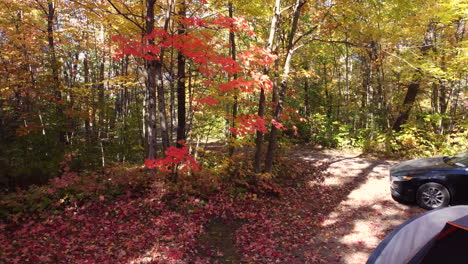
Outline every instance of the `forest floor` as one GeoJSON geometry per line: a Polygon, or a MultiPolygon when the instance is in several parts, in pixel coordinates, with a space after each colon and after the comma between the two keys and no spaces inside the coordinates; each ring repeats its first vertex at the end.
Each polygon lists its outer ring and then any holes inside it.
{"type": "MultiPolygon", "coordinates": [[[[392,229],[423,210],[415,206],[405,205],[393,201],[389,193],[388,168],[397,162],[374,158],[357,153],[337,151],[320,151],[303,148],[291,152],[295,159],[309,160],[313,164],[323,164],[316,168],[316,174],[325,174],[324,182],[317,181],[313,176],[290,178],[282,186],[277,195],[269,195],[250,193],[236,194],[221,190],[208,197],[187,195],[184,191],[170,193],[164,182],[155,178],[150,180],[152,188],[143,192],[131,188],[139,179],[148,180],[147,176],[133,172],[95,175],[99,179],[128,182],[125,189],[113,194],[101,192],[105,186],[100,183],[70,185],[76,190],[83,186],[93,194],[80,202],[66,202],[70,195],[58,201],[64,210],[44,211],[34,216],[23,216],[14,224],[0,223],[0,263],[125,263],[132,264],[155,263],[314,263],[365,263],[370,253],[392,229]]],[[[58,195],[71,188],[63,189],[65,183],[59,182],[53,187],[44,187],[38,195],[41,200],[48,195],[58,195]]]]}
{"type": "MultiPolygon", "coordinates": [[[[298,149],[292,153],[296,158],[327,164],[327,175],[323,183],[310,183],[320,188],[298,188],[296,195],[287,194],[283,199],[289,199],[287,206],[277,205],[281,207],[285,207],[289,218],[294,220],[282,227],[287,236],[300,236],[301,245],[290,243],[289,239],[275,241],[283,244],[290,245],[283,248],[288,252],[278,252],[278,254],[293,256],[289,261],[293,263],[343,263],[350,264],[365,263],[371,253],[384,237],[396,227],[412,217],[425,211],[414,205],[406,205],[395,202],[391,197],[389,187],[388,172],[390,167],[398,162],[379,159],[358,153],[338,151],[312,151],[308,149],[298,149]],[[309,228],[303,228],[299,222],[309,223],[309,228]]],[[[224,223],[215,220],[208,228],[202,242],[218,252],[221,257],[216,260],[220,263],[238,263],[241,256],[233,251],[232,233],[236,232],[240,224],[224,223]]],[[[254,263],[269,263],[259,256],[254,259],[254,263]]],[[[307,179],[300,179],[297,185],[307,184],[307,179]]]]}

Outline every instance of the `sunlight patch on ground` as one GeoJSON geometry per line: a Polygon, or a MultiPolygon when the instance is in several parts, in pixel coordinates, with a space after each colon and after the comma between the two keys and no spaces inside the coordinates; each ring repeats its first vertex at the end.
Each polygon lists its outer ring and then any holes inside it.
{"type": "Polygon", "coordinates": [[[159,243],[152,248],[148,250],[140,256],[128,262],[128,264],[139,264],[160,263],[178,263],[178,261],[170,257],[167,253],[170,253],[170,249],[167,247],[162,247],[159,243]]]}
{"type": "Polygon", "coordinates": [[[345,255],[343,259],[343,263],[350,264],[361,264],[366,263],[368,257],[368,253],[359,251],[357,251],[347,255],[345,255]]]}
{"type": "Polygon", "coordinates": [[[369,163],[364,163],[357,165],[352,165],[351,162],[353,161],[347,161],[348,166],[343,166],[340,164],[335,163],[330,165],[330,167],[327,171],[336,177],[332,177],[326,178],[323,184],[329,186],[333,186],[342,185],[347,183],[353,179],[356,175],[359,175],[364,172],[365,168],[371,164],[369,163]]]}
{"type": "Polygon", "coordinates": [[[376,199],[380,199],[384,195],[390,195],[389,184],[387,180],[372,178],[368,178],[367,181],[358,188],[352,191],[348,197],[350,199],[345,202],[348,204],[353,204],[358,201],[362,204],[362,203],[371,205],[375,203],[376,199]],[[382,192],[383,189],[386,192],[382,192]]]}
{"type": "Polygon", "coordinates": [[[340,239],[340,241],[344,244],[351,245],[356,243],[366,245],[364,246],[371,247],[375,247],[380,241],[379,239],[373,236],[369,236],[369,233],[373,233],[374,230],[369,229],[369,226],[366,220],[358,220],[354,222],[354,227],[353,231],[349,234],[340,239]]]}
{"type": "Polygon", "coordinates": [[[347,181],[346,180],[345,178],[338,178],[332,177],[334,178],[326,178],[322,184],[328,186],[338,186],[343,184],[347,181]]]}
{"type": "Polygon", "coordinates": [[[347,166],[343,169],[330,168],[333,174],[346,172],[350,177],[335,177],[331,177],[324,183],[328,185],[337,184],[345,184],[350,181],[356,180],[358,185],[349,194],[337,207],[335,210],[328,215],[322,224],[323,227],[329,227],[346,223],[350,224],[352,228],[338,240],[349,249],[348,253],[343,256],[342,263],[365,263],[369,255],[369,252],[380,243],[382,230],[401,223],[401,219],[392,219],[385,216],[399,215],[402,209],[397,206],[389,208],[388,204],[390,196],[388,178],[381,176],[387,174],[389,166],[385,164],[378,165],[372,168],[372,163],[368,162],[363,162],[356,165],[351,169],[347,170],[347,166]],[[360,179],[355,177],[363,177],[367,178],[363,182],[359,183],[360,179]],[[356,219],[356,216],[361,218],[349,223],[349,219],[356,219]],[[385,222],[378,221],[378,217],[383,217],[385,222]],[[369,167],[369,171],[365,170],[369,167]]]}
{"type": "Polygon", "coordinates": [[[348,255],[346,255],[344,259],[345,263],[365,263],[368,257],[368,253],[363,251],[370,248],[374,248],[380,243],[380,239],[375,236],[375,230],[370,230],[368,224],[366,220],[359,220],[354,223],[354,228],[351,233],[346,235],[340,239],[341,243],[349,247],[354,249],[352,253],[348,255]]]}
{"type": "Polygon", "coordinates": [[[336,211],[332,211],[334,212],[330,213],[328,217],[323,221],[322,226],[325,227],[333,225],[337,223],[340,219],[339,219],[341,212],[336,211]]]}
{"type": "Polygon", "coordinates": [[[391,197],[388,173],[391,166],[397,162],[370,159],[346,155],[334,155],[327,170],[329,174],[324,183],[317,183],[330,191],[338,193],[339,199],[324,217],[320,224],[320,232],[309,242],[314,246],[317,257],[310,263],[336,263],[357,264],[365,263],[371,253],[387,234],[402,223],[423,210],[417,207],[397,203],[391,197]]]}

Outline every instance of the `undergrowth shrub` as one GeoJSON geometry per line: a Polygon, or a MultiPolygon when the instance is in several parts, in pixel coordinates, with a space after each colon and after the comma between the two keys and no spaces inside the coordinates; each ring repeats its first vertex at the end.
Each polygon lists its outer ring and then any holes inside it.
{"type": "Polygon", "coordinates": [[[467,151],[468,141],[468,130],[462,127],[456,128],[453,133],[447,135],[443,135],[433,130],[428,130],[409,123],[404,125],[402,130],[400,132],[382,133],[377,133],[374,139],[366,141],[363,145],[363,151],[369,153],[380,154],[387,157],[398,158],[409,158],[433,156],[451,155],[467,151]]]}
{"type": "Polygon", "coordinates": [[[60,165],[61,175],[50,180],[47,185],[39,186],[32,186],[27,190],[18,190],[12,193],[1,195],[0,206],[0,218],[10,223],[17,223],[26,217],[39,218],[61,213],[65,210],[75,210],[84,206],[89,203],[109,201],[121,197],[132,198],[148,195],[155,199],[162,199],[175,210],[186,210],[177,204],[193,203],[197,199],[197,206],[203,206],[203,203],[218,193],[228,194],[231,198],[242,197],[254,197],[269,196],[280,197],[285,194],[285,188],[293,187],[297,184],[303,184],[311,182],[321,183],[326,176],[327,164],[319,164],[293,157],[287,157],[286,148],[281,148],[276,159],[273,173],[255,173],[253,169],[252,153],[248,151],[240,151],[231,157],[222,151],[209,151],[201,152],[199,160],[202,169],[198,171],[180,171],[177,176],[177,181],[172,181],[171,172],[150,171],[141,167],[132,167],[127,164],[113,164],[108,168],[99,171],[78,173],[71,170],[69,164],[73,161],[74,155],[69,153],[60,165]]]}
{"type": "Polygon", "coordinates": [[[152,178],[147,175],[146,169],[138,168],[130,168],[123,164],[114,166],[99,172],[88,173],[84,172],[80,174],[76,172],[71,171],[69,166],[72,161],[74,154],[67,154],[63,162],[60,163],[62,175],[51,179],[47,185],[39,186],[33,185],[28,188],[23,190],[19,189],[15,192],[0,194],[0,219],[12,223],[18,223],[20,219],[26,216],[39,217],[44,217],[50,214],[56,214],[68,208],[76,208],[92,201],[111,199],[121,195],[137,195],[152,187],[152,178]]]}

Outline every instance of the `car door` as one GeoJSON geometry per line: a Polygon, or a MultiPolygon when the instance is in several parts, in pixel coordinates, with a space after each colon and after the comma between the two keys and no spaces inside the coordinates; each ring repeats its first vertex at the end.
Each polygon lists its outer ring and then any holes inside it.
{"type": "Polygon", "coordinates": [[[446,173],[446,181],[449,186],[451,192],[452,198],[451,200],[452,204],[468,204],[468,167],[455,167],[450,169],[446,169],[444,173],[446,173]]]}

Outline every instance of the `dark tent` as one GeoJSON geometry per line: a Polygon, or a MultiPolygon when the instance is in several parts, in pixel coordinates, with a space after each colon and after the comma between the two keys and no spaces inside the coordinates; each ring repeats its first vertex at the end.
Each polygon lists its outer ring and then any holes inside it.
{"type": "Polygon", "coordinates": [[[407,221],[398,227],[393,231],[381,242],[368,259],[367,264],[371,264],[430,263],[468,263],[468,257],[463,250],[468,250],[468,206],[453,206],[425,212],[407,221]]]}

